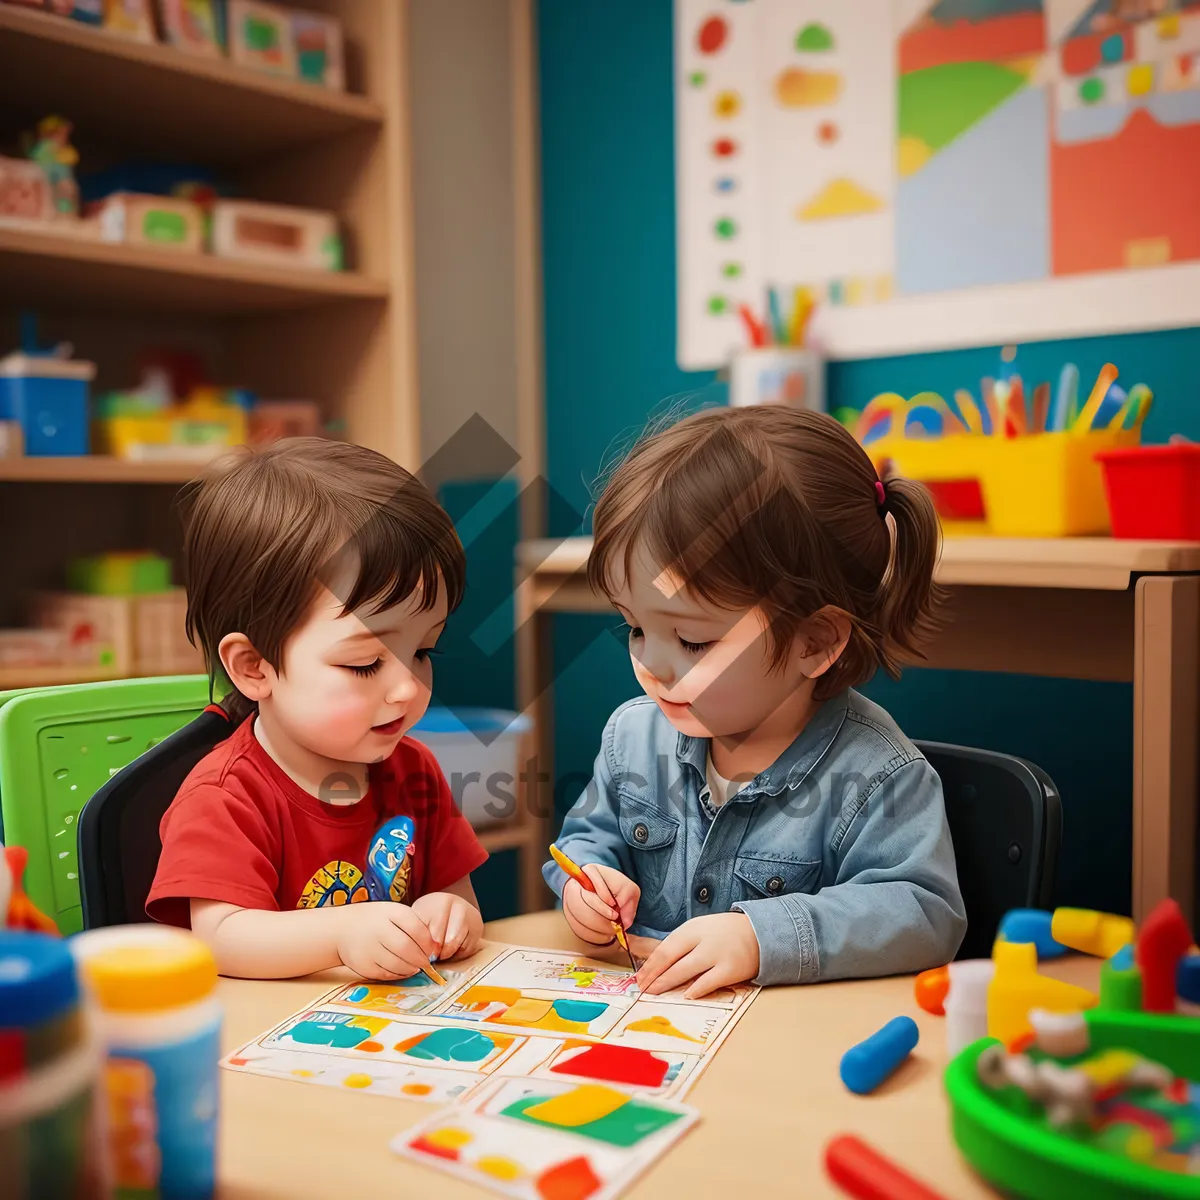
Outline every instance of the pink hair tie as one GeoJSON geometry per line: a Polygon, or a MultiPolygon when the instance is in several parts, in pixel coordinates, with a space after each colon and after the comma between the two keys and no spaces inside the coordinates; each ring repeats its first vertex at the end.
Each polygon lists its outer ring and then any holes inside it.
{"type": "Polygon", "coordinates": [[[886,492],[884,483],[880,480],[876,480],[874,484],[877,498],[877,505],[881,508],[886,504],[887,500],[886,492]]]}

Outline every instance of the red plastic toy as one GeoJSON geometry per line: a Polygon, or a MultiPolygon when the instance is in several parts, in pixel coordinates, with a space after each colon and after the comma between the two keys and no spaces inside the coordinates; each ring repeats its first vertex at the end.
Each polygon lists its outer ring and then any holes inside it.
{"type": "Polygon", "coordinates": [[[830,1177],[844,1191],[858,1200],[944,1200],[943,1196],[910,1175],[854,1135],[842,1135],[831,1140],[826,1147],[825,1164],[830,1177]]]}
{"type": "Polygon", "coordinates": [[[1102,462],[1108,496],[1113,535],[1118,538],[1200,540],[1200,444],[1180,443],[1161,446],[1144,446],[1120,448],[1102,452],[1097,456],[1102,462]]]}
{"type": "Polygon", "coordinates": [[[4,847],[4,854],[12,882],[10,898],[4,926],[13,929],[45,933],[57,936],[59,931],[54,921],[42,914],[25,893],[22,880],[28,859],[28,852],[25,847],[4,847]]]}
{"type": "Polygon", "coordinates": [[[1142,973],[1142,1007],[1144,1012],[1171,1013],[1175,1011],[1177,964],[1192,946],[1192,934],[1177,902],[1166,898],[1150,913],[1139,930],[1135,951],[1135,960],[1142,973]]]}

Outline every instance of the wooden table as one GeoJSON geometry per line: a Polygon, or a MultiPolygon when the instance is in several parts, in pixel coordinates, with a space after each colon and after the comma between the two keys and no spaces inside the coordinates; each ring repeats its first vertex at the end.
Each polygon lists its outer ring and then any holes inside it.
{"type": "MultiPolygon", "coordinates": [[[[702,1123],[631,1189],[630,1197],[692,1196],[831,1197],[843,1195],[826,1180],[821,1163],[824,1144],[837,1133],[855,1132],[944,1192],[948,1200],[996,1197],[963,1162],[949,1136],[948,1106],[940,1082],[946,1059],[943,1019],[923,1014],[913,1002],[911,977],[763,990],[685,1101],[702,1112],[702,1123]],[[840,1084],[838,1066],[842,1052],[898,1014],[911,1014],[921,1027],[921,1041],[913,1059],[871,1097],[855,1097],[840,1084]]],[[[390,1138],[436,1111],[426,1104],[222,1071],[220,1193],[222,1200],[302,1200],[306,1198],[438,1195],[439,1200],[458,1200],[491,1194],[395,1157],[388,1149],[390,1138]]],[[[322,994],[340,974],[284,982],[221,981],[220,992],[226,1007],[225,1050],[237,1048],[322,994]]],[[[561,949],[580,949],[557,913],[539,913],[494,923],[486,931],[493,940],[561,949]]],[[[1097,960],[1073,959],[1047,965],[1047,972],[1087,986],[1098,986],[1097,960]]]]}
{"type": "MultiPolygon", "coordinates": [[[[929,649],[929,667],[1009,672],[1133,684],[1133,915],[1139,922],[1162,897],[1174,896],[1189,915],[1195,911],[1196,825],[1200,729],[1200,544],[1087,538],[1054,540],[961,538],[946,540],[936,578],[950,591],[950,624],[929,649]]],[[[520,686],[523,706],[536,719],[539,770],[553,778],[552,619],[556,612],[611,612],[607,599],[592,593],[583,573],[591,543],[587,538],[527,541],[519,547],[517,576],[520,686]]]]}

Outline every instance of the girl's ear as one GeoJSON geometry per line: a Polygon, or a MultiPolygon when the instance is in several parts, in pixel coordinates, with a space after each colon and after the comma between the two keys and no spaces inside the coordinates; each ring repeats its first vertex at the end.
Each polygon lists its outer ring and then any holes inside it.
{"type": "Polygon", "coordinates": [[[219,657],[228,679],[238,691],[249,700],[259,702],[270,696],[276,673],[267,661],[260,656],[246,635],[239,633],[230,633],[221,639],[218,648],[219,657]]]}
{"type": "Polygon", "coordinates": [[[819,677],[831,669],[846,648],[852,629],[850,618],[842,609],[827,605],[811,616],[799,629],[796,642],[796,664],[804,675],[812,680],[819,677]]]}

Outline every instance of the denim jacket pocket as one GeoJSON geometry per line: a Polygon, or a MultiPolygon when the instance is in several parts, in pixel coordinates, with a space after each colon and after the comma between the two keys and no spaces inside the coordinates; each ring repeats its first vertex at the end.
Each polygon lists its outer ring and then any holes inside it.
{"type": "Polygon", "coordinates": [[[674,853],[674,847],[679,831],[679,823],[656,808],[622,798],[618,821],[621,834],[630,852],[636,877],[645,899],[652,899],[663,890],[668,878],[674,853]]]}
{"type": "Polygon", "coordinates": [[[736,859],[734,869],[740,894],[735,897],[735,901],[746,901],[777,897],[792,893],[811,893],[819,882],[822,864],[820,860],[804,861],[784,860],[754,856],[741,856],[736,859]]]}

